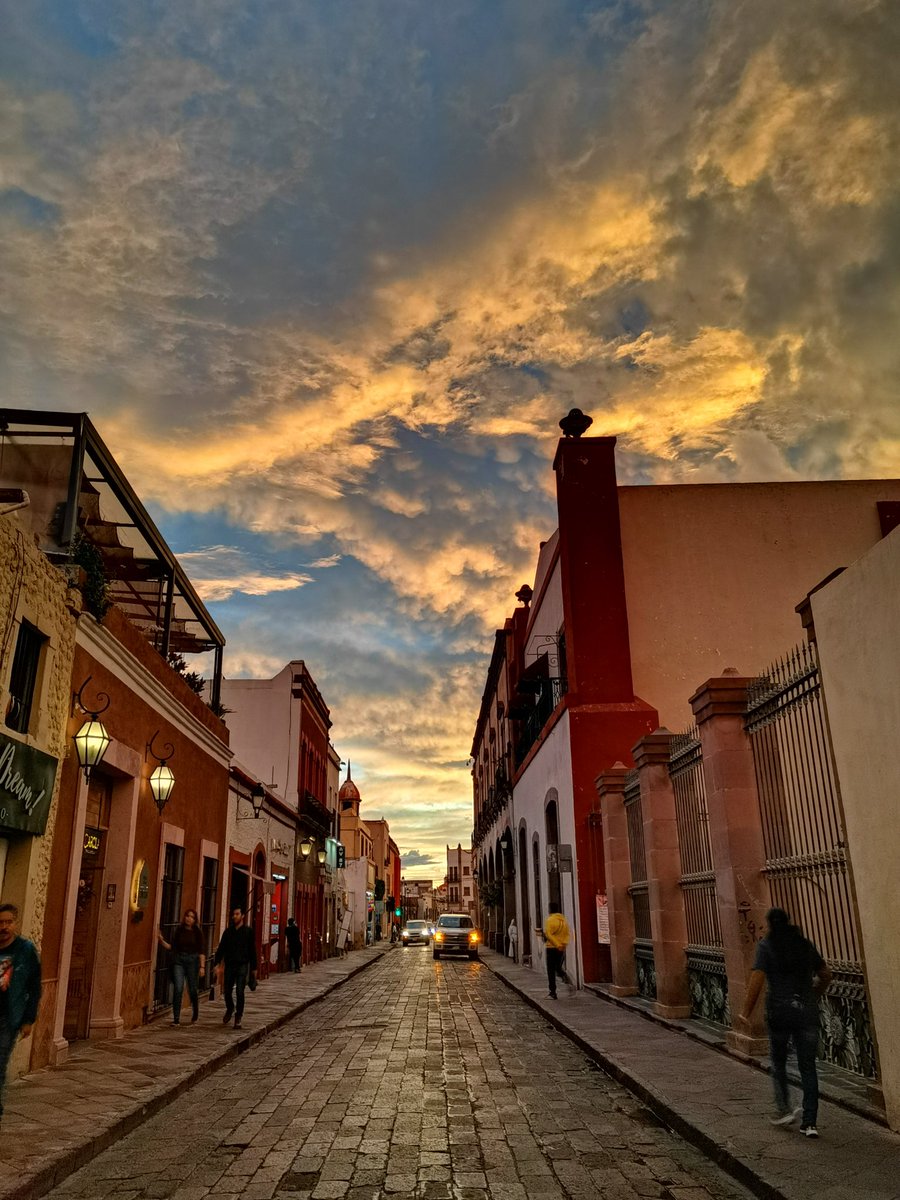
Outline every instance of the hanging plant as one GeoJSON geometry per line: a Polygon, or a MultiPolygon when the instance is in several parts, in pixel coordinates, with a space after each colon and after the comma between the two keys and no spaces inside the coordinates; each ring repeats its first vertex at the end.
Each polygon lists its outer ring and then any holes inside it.
{"type": "Polygon", "coordinates": [[[85,577],[81,585],[84,606],[98,621],[103,619],[111,604],[110,586],[103,559],[99,550],[79,531],[73,540],[71,550],[72,561],[82,568],[85,577]]]}

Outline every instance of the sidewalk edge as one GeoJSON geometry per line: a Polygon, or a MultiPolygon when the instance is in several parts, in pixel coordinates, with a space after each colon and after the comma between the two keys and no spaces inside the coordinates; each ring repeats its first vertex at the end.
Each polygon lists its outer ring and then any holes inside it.
{"type": "Polygon", "coordinates": [[[382,959],[387,950],[357,965],[344,977],[336,981],[320,994],[300,1002],[260,1027],[248,1033],[194,1068],[164,1091],[126,1112],[89,1142],[61,1153],[55,1160],[42,1167],[34,1175],[24,1174],[11,1190],[0,1193],[0,1200],[33,1200],[44,1195],[168,1105],[189,1089],[235,1059],[302,1012],[325,998],[382,959]]]}
{"type": "Polygon", "coordinates": [[[700,1150],[712,1161],[762,1200],[791,1200],[782,1190],[769,1182],[745,1160],[732,1152],[678,1112],[667,1099],[650,1084],[624,1066],[609,1053],[585,1039],[501,972],[494,969],[488,959],[482,958],[482,962],[499,979],[611,1076],[639,1099],[673,1131],[700,1150]]]}

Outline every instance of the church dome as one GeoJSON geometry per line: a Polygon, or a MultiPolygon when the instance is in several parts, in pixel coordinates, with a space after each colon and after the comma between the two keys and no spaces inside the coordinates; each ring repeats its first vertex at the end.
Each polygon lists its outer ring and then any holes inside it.
{"type": "Polygon", "coordinates": [[[348,767],[347,776],[339,791],[339,801],[358,801],[361,799],[359,791],[356,785],[350,776],[350,767],[348,762],[348,767]]]}

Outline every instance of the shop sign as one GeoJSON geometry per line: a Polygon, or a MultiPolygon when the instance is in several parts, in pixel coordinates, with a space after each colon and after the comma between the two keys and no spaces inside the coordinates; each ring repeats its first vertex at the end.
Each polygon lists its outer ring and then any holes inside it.
{"type": "Polygon", "coordinates": [[[292,844],[286,840],[272,837],[271,842],[271,849],[274,854],[286,855],[290,853],[292,849],[292,844]]]}
{"type": "Polygon", "coordinates": [[[83,849],[84,855],[92,857],[98,855],[102,846],[103,831],[96,828],[86,827],[84,832],[83,849]]]}
{"type": "Polygon", "coordinates": [[[37,749],[14,740],[0,732],[0,827],[10,830],[42,835],[45,831],[58,765],[57,759],[37,749]]]}

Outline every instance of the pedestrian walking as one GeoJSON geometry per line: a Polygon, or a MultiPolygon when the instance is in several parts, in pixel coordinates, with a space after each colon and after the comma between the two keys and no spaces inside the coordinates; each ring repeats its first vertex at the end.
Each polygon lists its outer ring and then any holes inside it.
{"type": "Polygon", "coordinates": [[[299,928],[294,918],[289,918],[286,927],[286,938],[290,962],[290,970],[298,974],[302,969],[302,940],[299,928]]]}
{"type": "Polygon", "coordinates": [[[31,941],[20,936],[18,932],[18,909],[13,903],[0,903],[0,1118],[3,1111],[2,1096],[10,1056],[18,1038],[28,1038],[37,1016],[41,993],[41,968],[37,950],[31,941]]]}
{"type": "Polygon", "coordinates": [[[166,941],[160,931],[157,937],[161,945],[173,954],[172,971],[173,993],[173,1025],[180,1025],[180,1015],[185,984],[192,1006],[192,1024],[199,1019],[199,978],[205,971],[206,956],[204,939],[197,912],[193,909],[187,909],[173,934],[171,943],[166,941]]]}
{"type": "Polygon", "coordinates": [[[806,1137],[817,1138],[818,1085],[816,1059],[819,1032],[818,1007],[820,998],[833,977],[816,946],[791,922],[788,914],[782,908],[773,908],[767,914],[767,935],[759,942],[741,1016],[743,1023],[748,1024],[764,986],[766,990],[765,1016],[769,1035],[776,1112],[772,1124],[788,1126],[802,1114],[800,1131],[806,1137]],[[802,1109],[791,1109],[786,1063],[791,1041],[795,1046],[802,1089],[802,1109]]]}
{"type": "Polygon", "coordinates": [[[561,978],[567,986],[570,995],[574,995],[576,990],[565,970],[565,952],[571,936],[569,926],[557,903],[550,903],[550,914],[544,924],[543,931],[549,988],[549,998],[557,999],[557,977],[561,978]]]}
{"type": "Polygon", "coordinates": [[[254,990],[257,973],[257,955],[253,930],[244,923],[244,912],[239,906],[232,909],[230,925],[223,931],[214,959],[215,965],[221,968],[223,993],[226,1009],[222,1024],[228,1024],[234,1015],[234,1029],[241,1029],[245,998],[245,990],[248,985],[254,990]]]}
{"type": "Polygon", "coordinates": [[[507,931],[508,940],[509,944],[508,949],[508,956],[514,961],[518,961],[517,956],[517,947],[518,935],[515,915],[513,917],[507,931]]]}

